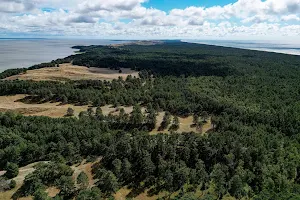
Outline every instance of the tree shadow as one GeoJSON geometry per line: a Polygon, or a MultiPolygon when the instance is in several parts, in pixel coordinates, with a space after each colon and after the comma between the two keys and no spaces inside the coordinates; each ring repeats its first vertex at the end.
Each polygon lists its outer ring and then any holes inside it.
{"type": "Polygon", "coordinates": [[[11,199],[16,200],[17,200],[21,198],[26,196],[23,194],[23,186],[22,186],[12,195],[11,199]]]}
{"type": "Polygon", "coordinates": [[[23,98],[15,101],[16,102],[20,102],[26,104],[41,104],[49,102],[49,101],[50,100],[42,99],[38,96],[27,96],[23,98]]]}
{"type": "Polygon", "coordinates": [[[191,123],[190,128],[196,128],[197,125],[196,124],[192,124],[191,123]]]}
{"type": "Polygon", "coordinates": [[[150,197],[157,195],[161,192],[162,188],[163,187],[156,186],[158,187],[154,187],[150,189],[147,193],[147,196],[150,197]]]}
{"type": "Polygon", "coordinates": [[[139,185],[141,184],[135,184],[130,186],[127,188],[131,189],[130,193],[125,197],[129,198],[134,198],[143,193],[144,193],[147,188],[144,186],[139,185]]]}

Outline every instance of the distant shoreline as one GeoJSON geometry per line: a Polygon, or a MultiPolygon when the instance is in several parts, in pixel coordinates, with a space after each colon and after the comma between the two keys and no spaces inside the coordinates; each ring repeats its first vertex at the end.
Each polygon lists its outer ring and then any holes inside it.
{"type": "Polygon", "coordinates": [[[8,69],[25,68],[38,64],[45,62],[49,62],[57,59],[66,57],[75,54],[75,50],[70,47],[77,46],[104,45],[108,45],[121,42],[106,40],[84,40],[62,39],[36,38],[0,38],[0,42],[1,46],[0,51],[0,73],[8,69]]]}
{"type": "Polygon", "coordinates": [[[214,40],[208,41],[210,40],[204,41],[196,41],[184,40],[180,40],[183,42],[198,44],[215,46],[222,47],[234,48],[247,50],[251,50],[264,52],[277,53],[289,55],[300,56],[300,45],[299,43],[299,47],[283,47],[284,44],[276,44],[279,46],[275,48],[269,48],[265,46],[263,47],[252,47],[240,46],[243,45],[265,45],[263,44],[272,45],[277,45],[274,43],[263,43],[247,41],[240,40],[236,41],[232,41],[232,43],[231,44],[231,40],[227,40],[221,41],[214,40]],[[293,50],[297,52],[292,52],[293,50]]]}

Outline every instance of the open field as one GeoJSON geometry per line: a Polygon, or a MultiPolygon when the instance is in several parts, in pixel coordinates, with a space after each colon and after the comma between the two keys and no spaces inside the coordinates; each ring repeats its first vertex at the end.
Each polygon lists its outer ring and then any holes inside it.
{"type": "Polygon", "coordinates": [[[95,184],[97,180],[94,179],[92,172],[92,166],[100,162],[101,160],[100,156],[98,159],[97,159],[93,162],[88,162],[85,160],[84,160],[78,165],[73,165],[72,168],[74,170],[73,179],[76,180],[77,176],[82,172],[86,173],[87,177],[88,175],[89,183],[88,188],[91,188],[96,185],[95,184]]]}
{"type": "MultiPolygon", "coordinates": [[[[17,185],[15,189],[0,193],[0,199],[3,200],[10,200],[14,193],[21,187],[26,176],[31,173],[35,171],[35,170],[34,166],[38,164],[40,162],[36,162],[28,165],[24,167],[20,168],[19,175],[15,178],[13,179],[16,181],[17,185]]],[[[92,170],[92,166],[97,163],[102,159],[99,158],[95,160],[97,161],[91,162],[86,162],[86,160],[84,160],[79,164],[71,166],[71,167],[74,171],[73,178],[74,181],[76,181],[77,177],[82,171],[86,173],[89,179],[89,188],[93,187],[96,181],[93,177],[92,170]]],[[[160,197],[166,196],[168,194],[166,193],[161,193],[158,195],[149,196],[147,191],[145,191],[141,193],[136,195],[135,194],[133,199],[140,200],[154,200],[160,197]]],[[[133,195],[131,189],[123,188],[121,188],[114,196],[116,200],[124,200],[129,196],[133,195]]],[[[61,191],[55,187],[51,187],[46,189],[46,191],[49,197],[54,197],[61,191]]],[[[25,197],[18,199],[21,200],[31,200],[34,198],[30,196],[29,197],[25,197]]]]}
{"type": "Polygon", "coordinates": [[[7,78],[4,80],[17,80],[15,79],[23,80],[46,81],[55,81],[78,80],[111,80],[116,79],[121,76],[125,79],[129,75],[137,77],[139,76],[137,72],[127,68],[122,68],[122,74],[117,70],[113,70],[106,68],[90,68],[83,66],[79,66],[73,65],[70,63],[62,64],[58,67],[43,68],[34,70],[28,70],[26,73],[13,76],[7,78]]]}
{"type": "MultiPolygon", "coordinates": [[[[66,104],[62,105],[62,104],[58,102],[54,103],[48,102],[40,104],[38,103],[24,103],[20,101],[26,97],[26,95],[14,95],[12,96],[0,96],[0,112],[13,111],[20,114],[27,116],[46,116],[55,118],[64,117],[67,112],[68,107],[69,108],[73,108],[75,112],[75,116],[79,116],[77,115],[82,111],[86,111],[90,107],[87,105],[81,106],[77,106],[70,104],[66,104]]],[[[120,108],[124,108],[125,112],[127,113],[131,113],[133,108],[131,107],[120,107],[117,109],[110,105],[106,105],[106,106],[101,107],[104,115],[112,114],[115,115],[119,114],[119,110],[120,108]]],[[[142,110],[145,111],[145,109],[142,110]]]]}
{"type": "MultiPolygon", "coordinates": [[[[19,175],[15,178],[14,179],[16,182],[16,188],[15,188],[12,190],[7,191],[0,193],[0,199],[3,200],[10,200],[14,193],[21,187],[26,176],[31,173],[35,170],[34,167],[34,166],[39,163],[33,163],[19,169],[19,175]]],[[[18,200],[32,200],[32,197],[26,197],[25,198],[21,198],[18,200]]]]}
{"type": "MultiPolygon", "coordinates": [[[[193,126],[193,117],[191,116],[187,117],[184,118],[180,117],[179,116],[179,121],[180,125],[178,130],[175,132],[181,133],[186,132],[205,133],[212,129],[212,125],[210,120],[208,120],[206,124],[203,127],[201,132],[201,130],[197,130],[197,128],[193,126]]],[[[152,135],[162,133],[170,133],[167,128],[163,131],[158,131],[158,127],[159,128],[165,114],[165,112],[159,112],[157,118],[157,122],[156,126],[154,130],[149,133],[152,134],[152,135]]],[[[170,127],[169,125],[168,129],[170,127]]]]}
{"type": "MultiPolygon", "coordinates": [[[[148,195],[148,191],[145,191],[140,194],[136,195],[134,195],[133,199],[138,200],[155,200],[159,198],[161,198],[167,195],[167,194],[163,193],[156,195],[150,196],[148,195]]],[[[129,196],[131,199],[132,190],[130,189],[125,188],[121,188],[114,196],[115,199],[118,200],[126,200],[129,196]]]]}
{"type": "MultiPolygon", "coordinates": [[[[31,103],[29,104],[19,101],[27,96],[25,95],[14,95],[12,96],[0,96],[0,112],[13,111],[22,114],[26,116],[46,116],[55,118],[64,117],[67,112],[67,109],[70,108],[74,109],[76,117],[81,111],[85,111],[90,107],[87,105],[81,106],[77,106],[70,104],[66,104],[62,105],[60,102],[55,103],[47,102],[42,104],[36,103],[31,103]]],[[[210,120],[203,126],[202,131],[197,129],[191,125],[193,124],[193,117],[192,116],[184,118],[179,117],[180,127],[177,132],[181,133],[184,132],[188,132],[205,133],[212,128],[210,120]]],[[[118,116],[120,108],[124,108],[125,112],[129,114],[132,112],[133,107],[126,107],[122,106],[115,109],[112,105],[107,105],[102,107],[101,107],[104,115],[112,114],[118,116]]],[[[159,112],[157,118],[157,122],[156,127],[150,134],[166,133],[170,132],[167,129],[163,131],[157,131],[163,119],[165,112],[159,112]]],[[[142,111],[145,112],[145,108],[142,108],[142,111]]]]}
{"type": "Polygon", "coordinates": [[[26,95],[16,95],[12,96],[0,96],[0,111],[3,112],[11,110],[12,111],[22,114],[26,116],[41,116],[58,117],[62,117],[66,114],[67,110],[69,107],[73,108],[76,114],[78,114],[82,111],[86,111],[88,108],[88,106],[76,106],[68,104],[64,105],[62,105],[59,103],[51,103],[49,102],[41,104],[36,103],[34,104],[27,104],[20,101],[22,99],[26,97],[26,95]]]}
{"type": "MultiPolygon", "coordinates": [[[[0,200],[10,200],[13,195],[22,185],[26,176],[31,173],[35,171],[35,170],[34,166],[38,164],[40,162],[36,162],[28,165],[19,169],[19,175],[15,178],[13,179],[16,181],[17,185],[15,189],[0,193],[0,200]]],[[[95,180],[93,179],[92,170],[92,165],[100,161],[100,158],[93,162],[86,162],[86,160],[85,160],[81,163],[78,165],[74,165],[71,167],[74,171],[73,177],[74,181],[75,181],[80,172],[84,172],[88,175],[89,179],[89,187],[90,187],[94,186],[95,180]]],[[[51,187],[45,190],[50,197],[54,197],[59,193],[59,189],[55,187],[51,187]]],[[[31,200],[34,198],[30,197],[23,197],[25,198],[20,198],[20,200],[31,200]]],[[[4,171],[0,171],[1,172],[0,174],[4,174],[5,172],[4,171]]]]}
{"type": "Polygon", "coordinates": [[[113,44],[109,46],[117,47],[121,47],[129,45],[141,45],[145,46],[154,45],[161,44],[165,43],[162,41],[156,40],[158,41],[152,40],[140,40],[142,41],[137,41],[131,42],[129,41],[125,43],[119,44],[113,44]]]}

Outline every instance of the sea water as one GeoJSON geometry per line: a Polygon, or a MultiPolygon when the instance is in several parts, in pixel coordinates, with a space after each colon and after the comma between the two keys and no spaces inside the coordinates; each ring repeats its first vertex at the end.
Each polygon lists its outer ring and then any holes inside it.
{"type": "MultiPolygon", "coordinates": [[[[127,42],[125,41],[99,40],[95,39],[87,40],[73,39],[75,40],[67,39],[0,39],[0,72],[1,72],[7,69],[29,67],[35,64],[39,64],[43,62],[49,62],[56,59],[66,57],[70,55],[75,54],[75,49],[70,48],[73,46],[82,45],[104,45],[122,43],[127,42]]],[[[232,47],[246,49],[265,51],[289,54],[300,55],[300,42],[272,41],[264,41],[220,40],[184,40],[187,42],[197,43],[221,46],[232,47]]]]}
{"type": "Polygon", "coordinates": [[[184,40],[187,42],[212,45],[220,46],[237,48],[253,50],[272,52],[288,54],[295,55],[300,55],[300,40],[298,41],[275,41],[273,40],[267,41],[259,40],[261,41],[255,40],[184,40]]]}
{"type": "Polygon", "coordinates": [[[66,57],[75,53],[76,50],[71,48],[72,47],[78,45],[106,45],[111,44],[122,43],[122,41],[100,40],[81,40],[77,39],[73,40],[65,39],[0,39],[0,72],[1,72],[7,69],[28,67],[37,64],[44,62],[49,62],[56,59],[66,57]]]}

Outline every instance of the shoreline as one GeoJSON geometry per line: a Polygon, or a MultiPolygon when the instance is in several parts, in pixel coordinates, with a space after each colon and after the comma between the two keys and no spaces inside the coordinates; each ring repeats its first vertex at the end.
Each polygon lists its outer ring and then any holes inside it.
{"type": "Polygon", "coordinates": [[[40,39],[41,38],[35,39],[28,38],[26,39],[8,39],[0,39],[1,48],[0,49],[0,74],[6,70],[21,68],[27,68],[41,63],[50,62],[59,58],[64,58],[76,54],[76,49],[72,49],[73,46],[79,46],[102,45],[108,45],[121,43],[121,42],[106,40],[72,40],[40,39]]]}
{"type": "MultiPolygon", "coordinates": [[[[265,47],[256,47],[258,48],[252,47],[254,48],[248,47],[243,47],[236,45],[235,46],[232,42],[233,45],[229,45],[218,43],[211,43],[203,41],[195,41],[181,40],[181,42],[183,42],[195,44],[207,45],[219,47],[233,48],[238,49],[247,50],[264,52],[273,53],[285,54],[286,55],[300,56],[300,48],[300,44],[299,43],[299,47],[293,48],[283,48],[286,49],[292,49],[298,51],[299,51],[299,52],[291,52],[278,49],[278,50],[265,47]]],[[[260,43],[256,43],[254,42],[248,41],[248,43],[250,42],[250,44],[262,44],[260,43]]],[[[219,41],[222,42],[229,42],[232,40],[225,40],[223,41],[219,41]]],[[[246,41],[247,40],[243,41],[241,42],[246,42],[246,41]]],[[[276,45],[275,43],[272,44],[276,45]]],[[[233,39],[232,41],[234,41],[233,39]]],[[[239,41],[241,41],[240,39],[239,41]]]]}
{"type": "MultiPolygon", "coordinates": [[[[222,47],[238,49],[263,52],[282,54],[285,55],[300,56],[300,43],[299,48],[295,46],[295,49],[291,48],[297,52],[293,52],[289,51],[290,48],[282,46],[283,45],[289,45],[284,43],[278,44],[278,48],[282,47],[282,49],[271,49],[266,47],[252,47],[238,46],[241,45],[246,45],[248,44],[253,45],[257,44],[258,45],[264,45],[262,43],[243,40],[235,40],[237,41],[232,40],[232,44],[230,40],[219,41],[220,43],[214,40],[208,41],[200,41],[180,40],[176,40],[185,43],[204,45],[214,46],[218,47],[222,47]],[[222,44],[222,42],[229,43],[227,44],[222,44]],[[237,45],[234,44],[237,42],[237,45]]],[[[169,40],[111,40],[107,43],[99,44],[95,41],[94,46],[100,45],[104,46],[119,47],[129,45],[153,45],[160,44],[169,40]]],[[[79,49],[73,47],[84,46],[91,46],[91,43],[87,43],[80,45],[71,45],[66,49],[70,53],[66,56],[59,56],[55,58],[65,57],[78,54],[79,49]]],[[[23,68],[28,68],[34,64],[30,65],[25,63],[29,60],[25,62],[21,62],[24,63],[14,67],[9,67],[5,68],[4,66],[10,66],[14,65],[10,63],[3,63],[2,66],[4,68],[0,68],[0,73],[4,72],[5,70],[23,68]]],[[[271,45],[276,45],[276,43],[269,43],[265,43],[271,45]]],[[[38,64],[48,61],[38,62],[34,62],[38,64]]],[[[27,41],[32,39],[19,40],[22,41],[27,41]]],[[[31,55],[36,55],[33,51],[31,55]]],[[[15,54],[11,54],[12,58],[15,54]]],[[[107,41],[106,39],[102,41],[107,41]]],[[[89,40],[92,41],[94,40],[89,40]]],[[[63,54],[65,53],[60,53],[63,54]]]]}

